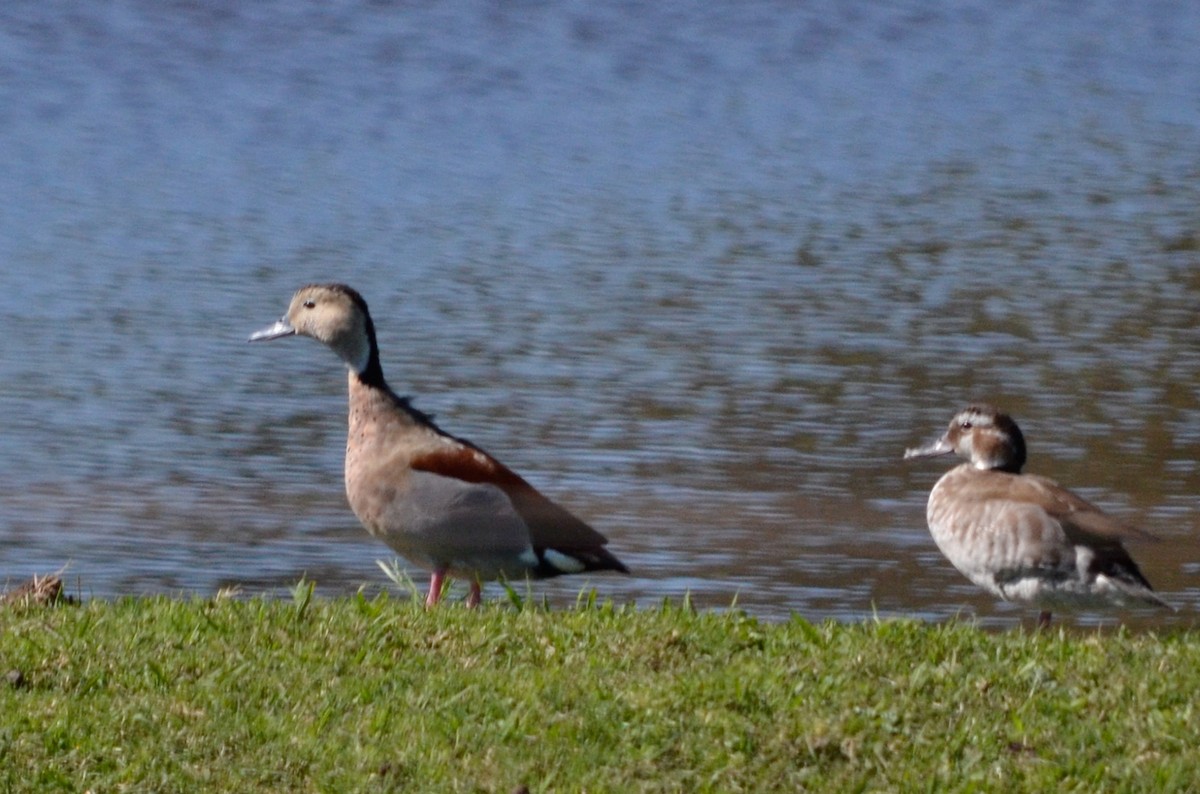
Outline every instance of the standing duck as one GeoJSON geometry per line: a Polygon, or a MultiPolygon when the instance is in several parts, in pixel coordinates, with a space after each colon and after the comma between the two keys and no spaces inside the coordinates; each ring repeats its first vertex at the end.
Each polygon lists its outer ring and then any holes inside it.
{"type": "Polygon", "coordinates": [[[1157,595],[1121,543],[1124,538],[1153,536],[1118,522],[1093,505],[1049,479],[1020,472],[1026,460],[1026,446],[1020,429],[1010,417],[987,405],[975,405],[958,412],[941,438],[927,447],[905,450],[905,459],[956,453],[967,461],[943,475],[929,495],[927,521],[936,545],[955,567],[975,584],[1005,600],[1034,604],[1040,608],[1039,627],[1049,626],[1052,608],[1082,609],[1139,606],[1170,607],[1157,595]]]}
{"type": "Polygon", "coordinates": [[[466,579],[469,584],[468,606],[479,605],[482,581],[526,577],[539,578],[601,570],[628,572],[626,566],[605,548],[607,538],[537,491],[533,486],[474,444],[442,431],[431,419],[389,388],[382,372],[373,322],[364,299],[356,290],[341,284],[303,286],[294,296],[283,319],[249,337],[251,342],[296,335],[309,336],[329,346],[349,367],[349,426],[345,463],[345,486],[350,507],[368,531],[409,561],[432,570],[426,605],[437,604],[447,576],[466,579]]]}

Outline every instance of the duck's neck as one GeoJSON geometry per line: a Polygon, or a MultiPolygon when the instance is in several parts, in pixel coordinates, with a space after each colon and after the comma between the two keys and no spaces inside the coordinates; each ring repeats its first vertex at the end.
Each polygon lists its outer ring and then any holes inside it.
{"type": "Polygon", "coordinates": [[[389,411],[396,398],[386,382],[377,360],[373,356],[366,369],[362,372],[350,371],[348,375],[348,389],[350,414],[349,419],[352,433],[357,425],[364,423],[378,423],[389,411]]]}
{"type": "Polygon", "coordinates": [[[366,338],[367,343],[366,362],[360,369],[350,365],[349,380],[349,428],[351,441],[357,436],[363,444],[363,437],[392,432],[401,427],[412,429],[419,428],[441,434],[431,417],[412,407],[408,398],[398,396],[387,384],[381,366],[373,328],[368,320],[366,338]]]}
{"type": "Polygon", "coordinates": [[[346,453],[346,465],[348,474],[353,472],[362,462],[387,458],[387,448],[396,440],[396,434],[409,432],[414,425],[403,412],[396,410],[394,397],[381,378],[375,382],[365,380],[356,373],[350,372],[348,378],[348,427],[346,453]]]}
{"type": "Polygon", "coordinates": [[[406,426],[418,426],[424,423],[422,414],[409,406],[407,399],[397,396],[387,384],[377,363],[373,368],[369,368],[362,374],[351,371],[348,376],[349,415],[348,420],[351,437],[394,431],[397,425],[406,426]]]}
{"type": "Polygon", "coordinates": [[[368,354],[365,364],[358,368],[351,366],[351,381],[357,380],[367,387],[379,389],[383,391],[389,391],[380,365],[378,353],[373,343],[368,354]]]}
{"type": "Polygon", "coordinates": [[[357,334],[345,334],[329,343],[344,361],[351,372],[351,377],[359,379],[366,385],[386,390],[387,386],[383,375],[374,327],[369,315],[364,314],[362,327],[357,334]]]}

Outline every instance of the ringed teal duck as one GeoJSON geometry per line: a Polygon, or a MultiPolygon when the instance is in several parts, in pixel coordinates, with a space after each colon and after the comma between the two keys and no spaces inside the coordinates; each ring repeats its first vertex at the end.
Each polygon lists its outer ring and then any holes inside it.
{"type": "Polygon", "coordinates": [[[1053,608],[1085,609],[1139,606],[1170,607],[1156,594],[1122,544],[1122,539],[1154,537],[1125,525],[1048,478],[1020,472],[1027,459],[1023,435],[1011,417],[988,405],[975,405],[958,412],[941,438],[929,446],[905,450],[905,460],[955,453],[967,461],[944,474],[931,491],[927,506],[927,523],[939,549],[959,571],[978,586],[1005,600],[1028,603],[1040,607],[1039,626],[1048,627],[1053,608]]]}
{"type": "Polygon", "coordinates": [[[447,576],[466,579],[469,584],[468,606],[478,606],[482,581],[525,577],[542,578],[591,571],[629,571],[606,547],[607,539],[477,446],[441,430],[432,420],[390,389],[382,372],[374,325],[362,295],[344,284],[313,284],[299,289],[281,321],[250,336],[252,342],[297,335],[309,336],[331,348],[349,367],[349,424],[345,462],[345,487],[351,509],[367,530],[405,558],[432,571],[426,605],[436,604],[447,576]]]}

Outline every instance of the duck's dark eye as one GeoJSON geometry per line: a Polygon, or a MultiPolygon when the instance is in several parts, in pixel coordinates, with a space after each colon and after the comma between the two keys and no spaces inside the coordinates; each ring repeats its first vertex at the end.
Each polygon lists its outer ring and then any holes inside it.
{"type": "Polygon", "coordinates": [[[306,300],[303,304],[304,308],[310,309],[315,308],[315,302],[311,300],[306,300]]]}
{"type": "Polygon", "coordinates": [[[973,426],[972,422],[968,421],[963,421],[960,425],[960,429],[964,430],[970,430],[973,426]]]}

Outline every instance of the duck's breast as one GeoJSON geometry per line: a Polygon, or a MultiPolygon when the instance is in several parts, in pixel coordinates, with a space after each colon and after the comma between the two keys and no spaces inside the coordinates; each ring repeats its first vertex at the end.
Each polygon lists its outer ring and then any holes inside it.
{"type": "Polygon", "coordinates": [[[1061,524],[1040,505],[1009,498],[983,478],[955,470],[942,479],[931,493],[927,513],[931,533],[939,548],[955,567],[976,584],[1005,598],[1025,598],[1024,594],[1010,590],[1015,586],[1025,588],[1024,579],[1057,580],[1074,575],[1077,569],[1075,555],[1061,524]]]}

